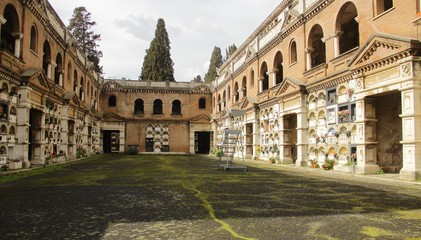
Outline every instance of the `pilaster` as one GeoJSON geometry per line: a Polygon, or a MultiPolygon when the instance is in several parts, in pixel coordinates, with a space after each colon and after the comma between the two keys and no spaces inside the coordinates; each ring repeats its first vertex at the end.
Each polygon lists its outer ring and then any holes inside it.
{"type": "Polygon", "coordinates": [[[421,103],[419,100],[421,97],[421,86],[413,86],[412,88],[406,89],[401,89],[402,105],[402,114],[399,116],[402,118],[403,138],[402,142],[403,148],[403,167],[400,172],[400,178],[407,180],[416,180],[421,179],[421,103]]]}

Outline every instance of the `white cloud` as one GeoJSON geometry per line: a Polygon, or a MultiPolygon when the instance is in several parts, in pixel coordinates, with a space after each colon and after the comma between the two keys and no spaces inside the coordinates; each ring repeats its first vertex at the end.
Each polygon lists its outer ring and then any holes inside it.
{"type": "Polygon", "coordinates": [[[93,29],[95,33],[101,34],[100,49],[105,53],[100,63],[104,66],[105,77],[124,77],[128,79],[137,79],[142,66],[145,52],[154,36],[158,18],[164,18],[171,43],[171,57],[174,62],[175,77],[177,81],[189,81],[199,74],[203,77],[208,69],[210,59],[214,46],[219,46],[225,55],[225,48],[234,43],[238,48],[256,28],[276,7],[281,2],[277,0],[243,1],[239,0],[211,0],[207,1],[187,0],[172,1],[168,0],[124,0],[124,4],[111,4],[102,0],[74,0],[70,1],[56,0],[48,0],[52,5],[65,24],[67,24],[73,13],[73,9],[79,6],[85,6],[91,14],[91,20],[96,21],[98,25],[93,29]]]}
{"type": "Polygon", "coordinates": [[[153,38],[156,25],[156,21],[153,18],[140,15],[130,15],[125,19],[116,19],[114,22],[115,26],[123,29],[129,33],[142,40],[149,41],[153,38]]]}

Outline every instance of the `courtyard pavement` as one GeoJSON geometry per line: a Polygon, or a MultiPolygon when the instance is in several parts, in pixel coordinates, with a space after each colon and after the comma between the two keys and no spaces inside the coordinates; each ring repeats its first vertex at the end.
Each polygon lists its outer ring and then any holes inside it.
{"type": "Polygon", "coordinates": [[[421,239],[421,185],[416,182],[399,181],[396,177],[372,176],[356,176],[288,166],[276,166],[253,161],[245,161],[249,168],[248,172],[235,170],[225,171],[217,168],[217,160],[203,156],[123,155],[101,155],[68,164],[55,165],[0,177],[0,239],[409,239],[421,239]]]}

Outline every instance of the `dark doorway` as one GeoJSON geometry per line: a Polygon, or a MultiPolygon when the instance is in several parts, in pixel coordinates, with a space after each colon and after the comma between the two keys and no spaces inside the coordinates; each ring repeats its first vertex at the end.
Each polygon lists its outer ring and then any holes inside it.
{"type": "Polygon", "coordinates": [[[145,152],[154,152],[154,142],[153,138],[146,138],[145,143],[145,152]]]}
{"type": "Polygon", "coordinates": [[[195,132],[195,154],[208,154],[210,150],[210,143],[211,133],[209,132],[195,132]]]}
{"type": "Polygon", "coordinates": [[[119,151],[119,131],[105,130],[103,132],[103,147],[104,153],[120,152],[119,151]]]}
{"type": "Polygon", "coordinates": [[[380,95],[375,97],[376,116],[377,120],[376,129],[377,127],[374,141],[378,141],[377,148],[377,162],[380,168],[386,173],[399,173],[403,165],[403,148],[401,142],[403,138],[402,125],[402,120],[400,116],[402,113],[402,107],[401,94],[398,90],[384,95],[380,95]]]}

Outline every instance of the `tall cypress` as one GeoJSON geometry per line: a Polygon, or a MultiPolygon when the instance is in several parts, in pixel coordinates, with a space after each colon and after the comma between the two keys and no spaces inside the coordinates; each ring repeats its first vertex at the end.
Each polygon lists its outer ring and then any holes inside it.
{"type": "Polygon", "coordinates": [[[165,26],[165,22],[162,18],[158,19],[154,40],[151,41],[150,46],[146,51],[142,68],[139,80],[167,81],[175,81],[173,68],[174,64],[171,58],[170,49],[170,41],[165,26]]]}
{"type": "Polygon", "coordinates": [[[221,49],[220,48],[215,46],[210,60],[210,64],[208,70],[209,71],[205,74],[204,81],[207,83],[211,83],[209,82],[214,81],[217,76],[217,67],[218,69],[221,65],[222,67],[223,61],[221,51],[221,49]]]}
{"type": "Polygon", "coordinates": [[[97,42],[101,40],[101,34],[93,34],[95,33],[89,29],[97,24],[95,21],[91,21],[91,13],[87,11],[85,7],[81,6],[74,9],[72,18],[70,19],[68,28],[77,41],[77,45],[94,65],[94,70],[99,73],[103,73],[103,67],[99,65],[100,59],[103,55],[102,51],[97,49],[99,46],[97,42]]]}

